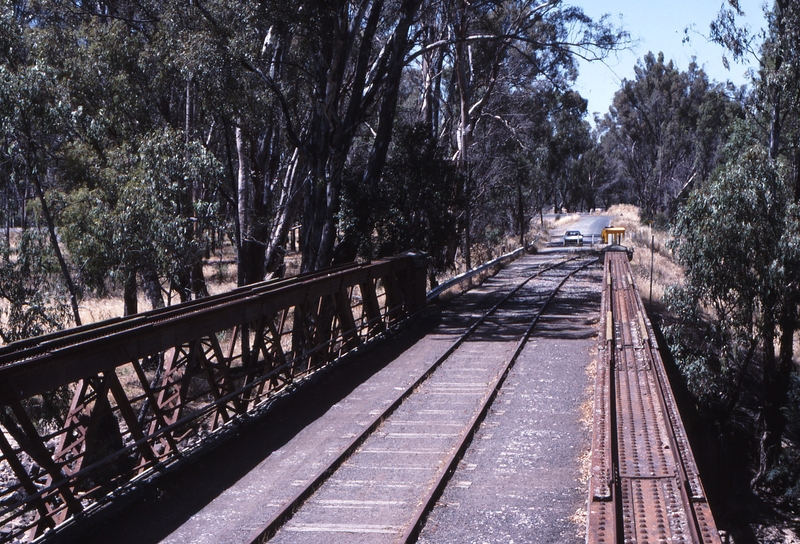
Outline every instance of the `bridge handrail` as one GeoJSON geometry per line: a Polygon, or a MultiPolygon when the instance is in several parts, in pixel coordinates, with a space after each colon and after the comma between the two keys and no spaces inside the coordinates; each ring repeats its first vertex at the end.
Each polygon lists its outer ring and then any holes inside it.
{"type": "Polygon", "coordinates": [[[10,484],[0,491],[0,542],[11,540],[30,530],[32,538],[89,508],[115,489],[187,454],[202,437],[244,413],[251,412],[306,377],[424,307],[427,259],[421,254],[408,254],[392,259],[331,269],[287,279],[251,285],[225,294],[15,343],[0,349],[0,469],[14,474],[10,484]],[[50,419],[62,422],[51,427],[36,414],[65,394],[73,399],[50,419]]]}
{"type": "Polygon", "coordinates": [[[462,285],[471,281],[476,276],[494,267],[503,266],[519,257],[525,252],[530,250],[538,239],[538,235],[533,242],[525,247],[521,247],[513,251],[496,258],[450,279],[437,286],[427,293],[426,297],[428,304],[438,301],[441,294],[446,291],[454,287],[462,285]]]}

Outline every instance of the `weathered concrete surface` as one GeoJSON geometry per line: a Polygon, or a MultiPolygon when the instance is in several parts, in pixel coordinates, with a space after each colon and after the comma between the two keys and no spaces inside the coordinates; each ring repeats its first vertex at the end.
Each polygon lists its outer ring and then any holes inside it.
{"type": "Polygon", "coordinates": [[[581,275],[579,284],[570,286],[557,298],[511,371],[495,402],[421,533],[420,543],[580,543],[585,541],[586,467],[591,440],[590,411],[592,371],[600,293],[600,271],[596,268],[581,275]]]}

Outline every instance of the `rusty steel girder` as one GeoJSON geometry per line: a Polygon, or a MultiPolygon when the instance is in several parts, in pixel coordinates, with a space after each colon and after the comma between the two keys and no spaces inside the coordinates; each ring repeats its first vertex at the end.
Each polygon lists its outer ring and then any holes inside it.
{"type": "Polygon", "coordinates": [[[587,540],[588,544],[627,542],[660,542],[718,544],[721,540],[708,504],[685,430],[678,411],[652,329],[634,282],[626,252],[617,251],[606,253],[601,307],[600,340],[595,387],[587,540]]]}
{"type": "Polygon", "coordinates": [[[228,293],[121,319],[111,320],[0,347],[0,542],[27,535],[32,539],[97,503],[111,491],[183,457],[208,435],[240,415],[254,411],[268,399],[425,307],[427,261],[422,255],[408,254],[393,259],[326,270],[284,280],[251,285],[228,293]]]}

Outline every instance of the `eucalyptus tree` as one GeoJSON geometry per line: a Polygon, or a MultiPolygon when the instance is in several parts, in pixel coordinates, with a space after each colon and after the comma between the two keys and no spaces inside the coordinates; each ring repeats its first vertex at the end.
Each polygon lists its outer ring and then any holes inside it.
{"type": "MultiPolygon", "coordinates": [[[[124,314],[129,315],[138,312],[138,276],[152,307],[164,306],[161,277],[174,284],[191,287],[184,276],[191,273],[194,264],[202,259],[206,242],[194,233],[196,223],[213,224],[216,220],[216,207],[212,202],[200,206],[185,189],[185,179],[194,180],[211,187],[222,174],[222,168],[211,155],[191,145],[186,149],[179,136],[166,131],[162,134],[149,135],[136,145],[111,151],[108,158],[111,165],[103,174],[104,178],[95,188],[79,187],[68,194],[62,220],[66,226],[62,236],[73,260],[78,263],[86,286],[105,294],[109,278],[123,286],[124,314]],[[187,208],[191,210],[191,216],[183,212],[187,208]]],[[[189,297],[189,292],[186,288],[176,290],[183,301],[189,297]]]]}
{"type": "MultiPolygon", "coordinates": [[[[79,291],[73,280],[73,273],[59,245],[50,201],[45,194],[58,176],[55,167],[66,141],[64,130],[69,118],[69,111],[60,99],[58,73],[39,59],[35,48],[39,33],[23,4],[4,3],[0,10],[0,15],[4,28],[0,42],[0,128],[0,166],[0,173],[7,197],[16,192],[19,206],[25,207],[28,194],[34,194],[37,201],[37,211],[50,240],[50,251],[55,257],[72,307],[72,318],[77,325],[81,323],[78,305],[79,291]]],[[[8,201],[5,213],[12,213],[8,201]]],[[[8,246],[10,237],[7,230],[6,241],[8,246]]],[[[30,249],[41,247],[29,245],[30,249]]],[[[10,218],[6,220],[8,230],[10,218]]]]}
{"type": "MultiPolygon", "coordinates": [[[[463,167],[476,131],[493,138],[494,128],[515,130],[494,97],[526,93],[545,80],[565,88],[574,75],[572,55],[590,51],[600,55],[618,46],[621,35],[557,1],[539,4],[525,0],[496,2],[348,0],[290,3],[283,0],[178,3],[140,0],[64,4],[55,0],[29,3],[4,3],[0,36],[5,98],[4,135],[16,158],[0,164],[7,193],[32,194],[36,188],[44,218],[51,211],[53,250],[59,251],[54,228],[62,226],[68,253],[61,258],[64,278],[74,265],[84,285],[102,290],[109,279],[123,285],[127,312],[135,311],[136,289],[142,285],[155,306],[160,304],[161,284],[166,280],[185,298],[203,296],[202,259],[206,231],[228,221],[237,246],[241,284],[256,281],[278,266],[290,227],[302,223],[303,271],[329,265],[339,238],[343,179],[358,179],[357,190],[376,191],[385,180],[396,180],[397,162],[409,145],[390,146],[398,110],[413,102],[405,74],[422,73],[424,122],[431,136],[421,147],[438,166],[445,156],[463,167]],[[11,96],[26,85],[31,98],[23,116],[11,96]],[[359,172],[355,173],[356,156],[363,151],[359,172]]],[[[449,188],[451,173],[447,169],[443,205],[457,217],[465,202],[449,188]]]]}
{"type": "Polygon", "coordinates": [[[727,8],[723,3],[717,19],[710,26],[712,39],[728,48],[736,62],[750,55],[758,61],[760,71],[756,76],[757,89],[762,101],[762,111],[766,114],[770,157],[776,159],[786,142],[783,137],[784,119],[791,124],[797,116],[799,103],[796,90],[800,83],[800,73],[797,62],[800,57],[800,9],[790,0],[776,0],[770,4],[764,3],[764,9],[768,25],[766,29],[753,33],[748,28],[737,26],[736,16],[744,15],[738,2],[729,0],[727,8]]]}
{"type": "Polygon", "coordinates": [[[282,188],[283,216],[279,220],[282,230],[274,230],[272,249],[281,245],[292,219],[292,212],[303,202],[302,229],[303,271],[312,270],[330,264],[337,235],[336,219],[339,208],[344,169],[357,131],[372,112],[377,114],[377,124],[365,178],[378,177],[385,161],[394,120],[400,81],[405,59],[412,45],[411,30],[422,0],[405,0],[396,3],[363,0],[359,2],[341,1],[322,4],[314,2],[303,3],[276,23],[285,33],[276,32],[276,42],[264,41],[271,48],[284,48],[285,55],[265,59],[245,58],[244,62],[258,75],[280,104],[284,131],[293,149],[293,161],[282,188]]]}
{"type": "MultiPolygon", "coordinates": [[[[450,267],[458,238],[458,215],[462,207],[462,185],[460,176],[452,163],[435,144],[425,123],[410,125],[400,121],[397,127],[380,183],[373,185],[363,184],[362,171],[358,167],[346,177],[343,195],[343,206],[340,214],[343,237],[335,252],[336,260],[352,260],[356,254],[369,258],[390,256],[413,248],[427,253],[431,260],[431,281],[435,283],[436,273],[450,267]]],[[[367,157],[363,156],[360,161],[366,161],[367,157]]]]}
{"type": "Polygon", "coordinates": [[[579,161],[582,154],[588,150],[591,142],[589,125],[584,118],[588,103],[577,92],[569,91],[558,96],[558,100],[552,114],[553,133],[549,140],[549,153],[548,168],[552,182],[552,199],[556,212],[560,212],[564,205],[568,211],[575,211],[581,202],[580,191],[579,161]]]}
{"type": "MultiPolygon", "coordinates": [[[[760,382],[754,385],[762,395],[758,427],[759,465],[753,484],[763,484],[776,467],[785,447],[786,416],[792,406],[789,389],[794,367],[794,339],[798,324],[800,265],[797,260],[798,213],[797,207],[800,202],[800,146],[796,143],[800,129],[800,11],[795,3],[785,0],[777,0],[764,6],[768,27],[756,33],[737,25],[736,17],[743,14],[737,1],[729,1],[711,27],[711,38],[727,47],[737,61],[747,56],[755,58],[760,68],[753,75],[754,91],[750,98],[748,114],[738,131],[739,151],[750,145],[762,150],[756,157],[750,152],[743,166],[741,152],[727,155],[721,174],[730,178],[728,190],[743,194],[740,198],[717,201],[718,217],[733,217],[743,208],[746,214],[743,226],[759,229],[754,247],[739,248],[738,255],[721,263],[719,254],[709,265],[709,280],[693,282],[701,285],[713,281],[729,287],[731,294],[743,292],[761,304],[754,309],[758,326],[750,348],[744,352],[761,368],[760,382]],[[726,270],[737,259],[743,259],[733,270],[726,270]],[[764,202],[771,202],[771,209],[764,210],[764,202]],[[749,166],[746,175],[736,173],[749,166]],[[779,350],[775,354],[775,340],[779,350]]],[[[712,324],[728,337],[735,335],[740,323],[723,315],[715,315],[712,324]]],[[[687,225],[698,215],[690,208],[687,212],[687,225]]],[[[708,305],[712,299],[708,294],[700,292],[701,300],[708,305]]],[[[681,239],[681,246],[692,247],[691,238],[681,239]]],[[[750,308],[750,302],[745,300],[742,308],[750,308]]]]}
{"type": "Polygon", "coordinates": [[[0,241],[0,251],[2,255],[0,262],[0,343],[8,343],[63,329],[74,320],[60,268],[48,240],[43,237],[40,229],[33,228],[23,230],[15,241],[13,248],[0,241]]]}
{"type": "Polygon", "coordinates": [[[454,44],[452,52],[453,82],[450,89],[456,103],[451,107],[457,117],[453,120],[456,162],[465,175],[466,189],[465,256],[469,268],[471,236],[470,218],[472,209],[473,177],[469,174],[472,168],[469,152],[479,123],[491,114],[493,97],[497,93],[530,92],[531,84],[539,80],[547,81],[562,91],[566,90],[576,75],[575,56],[599,58],[624,45],[627,36],[608,25],[605,19],[595,23],[578,8],[565,6],[560,2],[539,3],[523,0],[519,1],[470,3],[457,1],[452,4],[449,18],[454,44]]]}
{"type": "Polygon", "coordinates": [[[61,144],[56,128],[62,126],[63,110],[53,106],[54,81],[51,74],[44,67],[31,63],[25,52],[24,28],[25,20],[10,4],[1,4],[0,9],[0,123],[0,182],[5,198],[6,234],[0,245],[0,341],[6,343],[65,328],[70,322],[80,324],[77,288],[71,281],[72,272],[61,253],[56,256],[55,230],[51,221],[42,229],[43,211],[49,212],[49,203],[42,187],[51,175],[51,158],[61,144]],[[39,199],[36,204],[27,201],[35,183],[39,199]],[[11,224],[18,226],[12,239],[11,224]]]}
{"type": "Polygon", "coordinates": [[[727,417],[739,405],[746,377],[752,374],[751,369],[761,368],[761,380],[754,388],[759,394],[761,404],[759,442],[759,471],[753,483],[760,483],[776,465],[780,456],[786,424],[787,401],[794,364],[791,358],[794,328],[786,325],[786,312],[794,307],[795,282],[800,261],[800,248],[797,243],[800,226],[800,211],[792,197],[793,189],[780,165],[769,158],[768,147],[760,143],[745,140],[746,147],[738,146],[710,182],[694,191],[678,215],[676,254],[685,268],[686,284],[673,306],[687,316],[699,316],[702,308],[710,314],[712,337],[719,353],[719,364],[711,365],[682,356],[678,359],[696,366],[687,370],[690,386],[702,395],[703,389],[713,387],[724,407],[722,416],[727,417]],[[704,378],[702,370],[718,377],[704,378]],[[776,354],[776,339],[780,349],[776,354]]]}
{"type": "Polygon", "coordinates": [[[472,151],[475,161],[471,170],[475,189],[472,220],[476,241],[493,245],[507,233],[514,233],[523,241],[533,215],[538,214],[541,220],[545,204],[553,205],[558,209],[565,205],[577,207],[579,177],[575,167],[589,142],[588,125],[584,119],[586,111],[586,101],[575,91],[561,91],[545,78],[513,92],[498,92],[489,106],[482,122],[477,125],[472,151]],[[491,233],[493,239],[487,239],[484,233],[491,233]]]}
{"type": "Polygon", "coordinates": [[[671,61],[666,62],[662,53],[656,56],[649,52],[636,66],[634,80],[624,80],[621,89],[615,93],[612,106],[601,122],[605,147],[614,157],[619,174],[626,182],[629,198],[641,207],[643,217],[651,221],[659,214],[670,213],[673,202],[685,185],[697,177],[706,180],[715,166],[729,130],[730,120],[741,114],[740,108],[728,95],[725,87],[710,82],[704,72],[693,61],[685,72],[678,70],[671,61]]]}
{"type": "Polygon", "coordinates": [[[577,166],[576,177],[578,178],[577,197],[588,211],[601,207],[608,207],[616,198],[615,191],[617,183],[610,169],[609,160],[598,139],[597,131],[593,130],[589,138],[588,147],[581,155],[577,166]]]}
{"type": "Polygon", "coordinates": [[[54,93],[40,102],[45,107],[61,107],[63,123],[53,132],[62,144],[51,154],[49,165],[59,183],[50,189],[64,194],[65,208],[53,218],[68,233],[63,237],[88,286],[104,290],[103,282],[114,279],[124,286],[125,313],[135,312],[137,284],[141,283],[155,306],[163,304],[161,284],[165,278],[183,299],[205,294],[202,266],[203,250],[174,255],[172,266],[165,266],[162,260],[144,257],[138,243],[119,243],[136,230],[138,237],[162,254],[172,249],[205,246],[204,233],[213,226],[208,212],[213,202],[231,198],[231,189],[217,182],[222,176],[204,174],[222,163],[215,155],[224,156],[226,110],[217,107],[220,97],[233,89],[231,63],[221,62],[223,33],[214,15],[198,6],[188,11],[174,3],[131,2],[79,4],[70,7],[46,0],[25,7],[30,12],[29,39],[25,46],[37,64],[44,66],[58,83],[54,93]],[[169,201],[155,207],[148,198],[131,198],[133,185],[169,201]],[[161,154],[144,169],[137,166],[156,154],[161,154]],[[82,249],[87,245],[108,250],[87,253],[82,249]],[[180,229],[162,228],[166,223],[183,223],[180,229]],[[84,195],[90,195],[94,206],[82,205],[84,195]],[[98,269],[107,272],[104,278],[97,277],[98,269]],[[164,217],[162,210],[169,210],[173,217],[164,217]],[[95,211],[104,209],[108,216],[103,217],[95,211]],[[165,186],[173,187],[167,193],[159,188],[165,186]],[[183,164],[181,173],[173,166],[183,164]],[[87,236],[104,237],[92,241],[87,236]]]}

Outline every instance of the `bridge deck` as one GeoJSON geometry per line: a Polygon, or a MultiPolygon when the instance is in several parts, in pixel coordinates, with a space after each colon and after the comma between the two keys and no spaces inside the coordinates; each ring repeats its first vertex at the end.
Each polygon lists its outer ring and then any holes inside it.
{"type": "MultiPolygon", "coordinates": [[[[266,411],[229,420],[201,448],[187,449],[182,441],[183,423],[162,426],[174,446],[162,450],[150,435],[108,457],[112,460],[127,452],[189,457],[169,464],[154,459],[142,486],[136,478],[117,490],[90,515],[81,513],[81,504],[58,498],[80,497],[85,487],[81,480],[43,481],[40,531],[50,513],[73,516],[42,536],[43,541],[106,542],[466,542],[720,542],[644,308],[633,284],[625,252],[607,254],[603,268],[589,252],[521,257],[481,286],[447,303],[433,306],[402,332],[350,352],[340,363],[311,367],[321,356],[293,343],[300,357],[261,377],[262,383],[280,371],[290,378],[300,369],[306,382],[291,380],[274,389],[266,411]]],[[[307,292],[321,289],[320,302],[310,306],[297,291],[294,312],[299,324],[337,332],[336,348],[359,346],[346,298],[355,299],[352,287],[337,292],[310,281],[307,292]],[[329,309],[337,314],[333,329],[323,327],[329,309]]],[[[364,338],[376,331],[373,316],[391,318],[402,304],[407,314],[415,309],[419,290],[400,292],[393,285],[402,274],[381,280],[386,287],[385,310],[378,308],[375,296],[376,281],[353,276],[365,297],[362,308],[364,338]]],[[[268,317],[249,311],[261,324],[252,352],[281,355],[281,336],[270,300],[245,293],[242,299],[268,317]],[[275,339],[269,352],[263,339],[275,339]]],[[[51,338],[49,352],[32,343],[35,361],[81,356],[67,336],[51,338]]],[[[24,390],[38,387],[26,366],[7,371],[24,390]]],[[[245,356],[225,358],[218,348],[221,370],[234,373],[245,356]]],[[[186,370],[182,388],[188,396],[203,375],[186,370]]],[[[215,402],[224,416],[228,397],[250,404],[253,397],[233,392],[215,402]]],[[[74,425],[61,433],[94,432],[75,411],[74,425]]],[[[3,457],[10,465],[26,444],[12,451],[5,443],[3,457]]],[[[91,414],[97,397],[86,393],[81,410],[91,414]]],[[[130,406],[116,404],[126,422],[136,423],[130,406]]],[[[5,388],[17,416],[23,415],[13,389],[5,388]]],[[[183,327],[197,316],[192,313],[168,326],[183,327]]],[[[204,355],[188,349],[187,365],[204,355]]],[[[325,336],[311,331],[307,341],[317,343],[325,336]]],[[[62,468],[81,456],[60,459],[62,468]]],[[[156,323],[147,337],[160,338],[156,323]]],[[[47,472],[56,476],[61,468],[52,464],[47,472]]],[[[28,469],[19,463],[13,469],[19,474],[28,469]]],[[[216,326],[201,314],[209,331],[216,326]]],[[[295,325],[294,342],[304,330],[295,325]]],[[[105,369],[102,383],[115,374],[105,369]]]]}
{"type": "MultiPolygon", "coordinates": [[[[520,259],[481,286],[430,312],[408,335],[387,342],[312,385],[320,394],[304,391],[283,403],[267,421],[247,428],[237,438],[180,472],[166,476],[158,491],[147,493],[103,524],[87,527],[75,538],[120,542],[249,542],[278,509],[341,453],[355,436],[427,371],[479,314],[492,306],[521,272],[549,261],[552,257],[530,256],[520,259]],[[264,433],[275,433],[291,417],[313,420],[303,427],[295,424],[281,432],[281,440],[266,440],[264,433]],[[244,448],[259,450],[261,459],[256,461],[244,448]],[[306,414],[314,402],[314,414],[306,414]]],[[[600,297],[600,268],[596,266],[582,274],[553,301],[518,359],[419,538],[423,541],[442,542],[445,533],[451,542],[461,542],[468,535],[495,540],[500,534],[529,541],[537,534],[540,542],[582,542],[585,538],[585,517],[578,515],[586,500],[585,463],[592,435],[587,418],[600,297]]],[[[315,536],[336,541],[392,542],[392,534],[367,533],[364,526],[351,523],[361,504],[329,501],[341,523],[329,523],[321,533],[287,531],[283,539],[308,541],[315,536]]],[[[393,486],[403,485],[388,475],[363,470],[360,476],[332,476],[327,484],[351,489],[377,486],[379,495],[391,500],[393,486]]],[[[508,352],[515,342],[485,338],[470,348],[468,357],[479,362],[488,354],[508,352]]],[[[432,421],[438,416],[424,413],[403,416],[405,420],[432,421]]]]}

